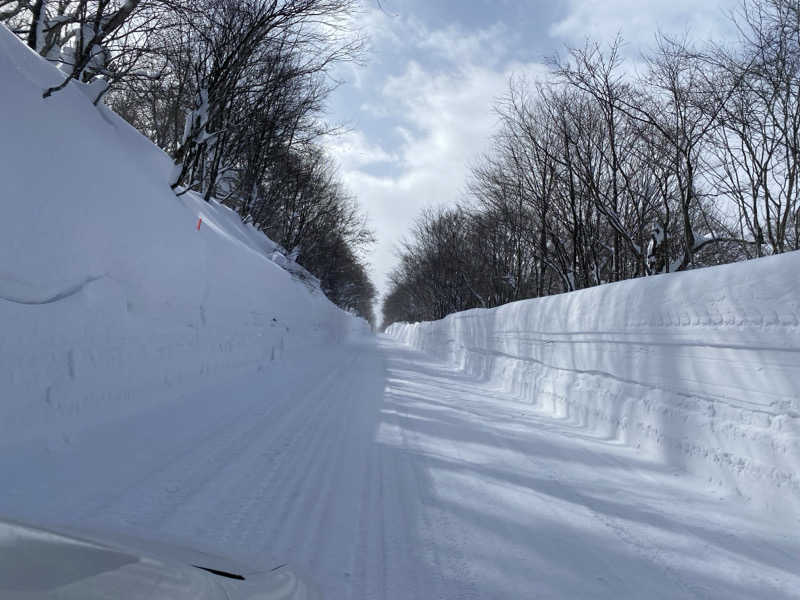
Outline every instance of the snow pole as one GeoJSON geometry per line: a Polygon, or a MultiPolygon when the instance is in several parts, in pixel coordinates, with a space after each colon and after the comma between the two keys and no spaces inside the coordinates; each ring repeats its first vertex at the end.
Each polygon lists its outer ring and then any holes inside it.
{"type": "Polygon", "coordinates": [[[196,229],[199,231],[201,227],[202,222],[202,218],[201,216],[198,220],[196,229]]]}

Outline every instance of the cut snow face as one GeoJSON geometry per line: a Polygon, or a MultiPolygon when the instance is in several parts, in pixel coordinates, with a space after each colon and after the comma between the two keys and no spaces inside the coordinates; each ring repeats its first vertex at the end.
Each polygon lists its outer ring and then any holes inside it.
{"type": "Polygon", "coordinates": [[[172,160],[106,107],[93,105],[82,84],[76,83],[44,100],[41,92],[62,80],[63,74],[27,48],[4,27],[0,25],[0,107],[5,118],[0,146],[0,180],[2,184],[2,218],[0,222],[0,390],[0,438],[4,443],[41,434],[57,445],[92,423],[141,410],[163,399],[166,387],[265,367],[296,347],[344,337],[358,323],[286,271],[302,274],[302,269],[284,256],[275,244],[221,204],[204,202],[192,193],[176,197],[170,187],[172,160]]]}
{"type": "Polygon", "coordinates": [[[387,333],[415,347],[430,352],[559,418],[580,422],[595,435],[633,446],[671,467],[696,473],[715,486],[734,491],[760,506],[792,515],[800,512],[800,283],[788,274],[800,273],[800,252],[753,261],[596,287],[568,294],[518,302],[490,310],[475,310],[454,314],[438,322],[393,325],[387,333]]]}

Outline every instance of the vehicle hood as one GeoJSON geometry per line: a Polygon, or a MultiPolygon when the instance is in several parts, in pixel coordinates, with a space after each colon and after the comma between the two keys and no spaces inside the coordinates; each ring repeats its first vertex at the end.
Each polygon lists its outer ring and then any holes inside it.
{"type": "Polygon", "coordinates": [[[313,587],[286,565],[270,564],[262,568],[245,565],[233,560],[164,543],[146,541],[131,536],[116,534],[98,534],[68,529],[46,529],[17,522],[0,520],[0,597],[16,600],[47,598],[90,600],[104,598],[146,599],[255,600],[318,600],[322,597],[313,587]]]}

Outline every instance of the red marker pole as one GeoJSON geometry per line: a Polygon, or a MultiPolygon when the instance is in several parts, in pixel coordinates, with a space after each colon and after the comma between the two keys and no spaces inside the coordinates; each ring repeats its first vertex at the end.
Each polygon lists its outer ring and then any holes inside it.
{"type": "Polygon", "coordinates": [[[200,230],[202,222],[202,217],[198,219],[197,228],[198,232],[200,230]]]}

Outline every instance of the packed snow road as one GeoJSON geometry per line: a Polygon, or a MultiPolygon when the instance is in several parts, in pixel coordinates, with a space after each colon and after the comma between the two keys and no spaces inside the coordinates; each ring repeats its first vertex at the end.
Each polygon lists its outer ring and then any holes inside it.
{"type": "Polygon", "coordinates": [[[4,447],[0,457],[0,515],[33,522],[136,534],[252,561],[271,556],[300,567],[333,599],[646,598],[800,598],[800,523],[781,528],[737,499],[716,496],[696,480],[640,458],[634,449],[588,435],[577,423],[551,418],[386,337],[309,353],[307,361],[285,361],[265,371],[182,396],[157,410],[98,426],[57,444],[33,441],[4,447]]]}

